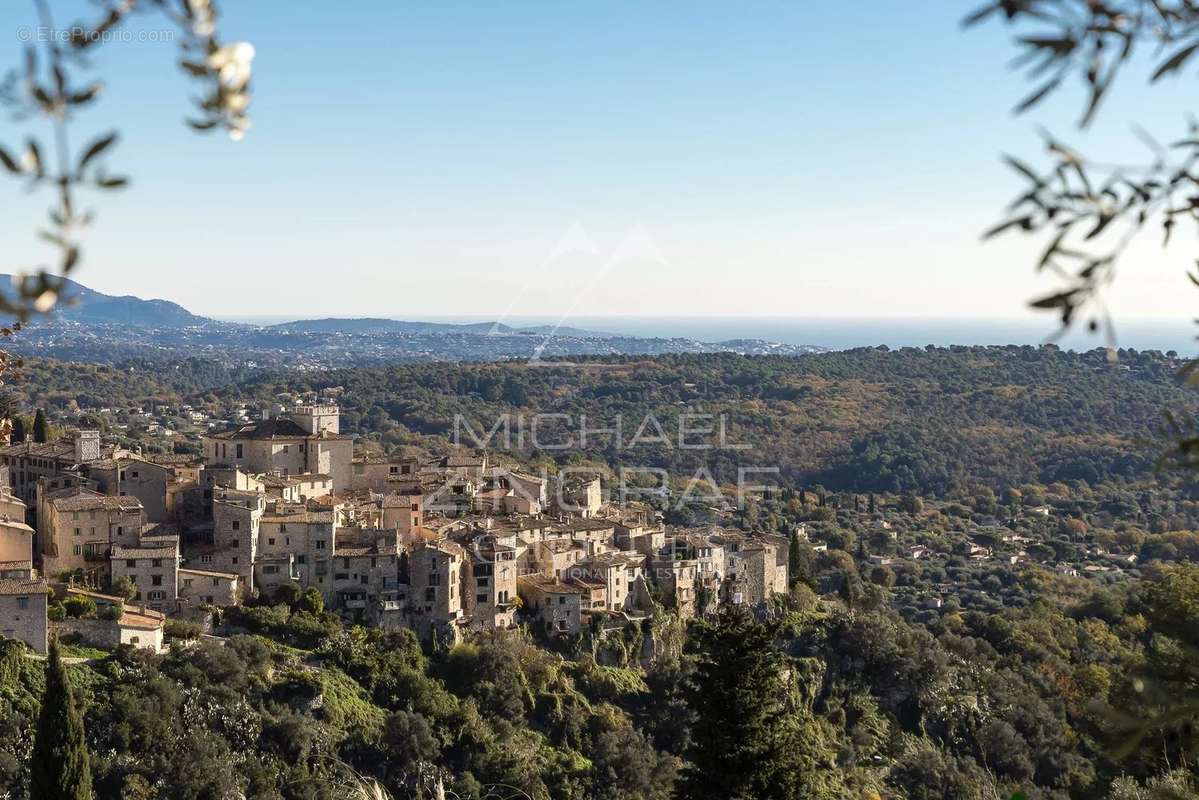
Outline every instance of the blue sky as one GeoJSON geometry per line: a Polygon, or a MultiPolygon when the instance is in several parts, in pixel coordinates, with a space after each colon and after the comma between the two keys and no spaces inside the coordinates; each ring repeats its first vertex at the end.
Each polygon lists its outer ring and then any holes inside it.
{"type": "MultiPolygon", "coordinates": [[[[522,3],[424,2],[288,3],[224,2],[224,37],[251,40],[256,48],[252,132],[243,143],[192,134],[181,125],[190,91],[169,44],[109,43],[95,61],[109,92],[76,126],[78,138],[118,126],[125,136],[109,163],[134,179],[128,192],[101,197],[79,280],[101,291],[165,297],[211,315],[275,314],[392,316],[608,314],[939,317],[1021,315],[1025,299],[1050,287],[1032,276],[1034,244],[1017,239],[982,245],[977,234],[995,221],[1019,184],[997,160],[1004,150],[1036,160],[1038,123],[1110,160],[1141,159],[1144,150],[1128,130],[1134,120],[1168,138],[1183,130],[1184,94],[1195,76],[1148,91],[1140,74],[1125,76],[1091,133],[1073,132],[1082,94],[1069,92],[1027,118],[1007,113],[1028,87],[1006,70],[1011,32],[998,25],[964,34],[956,23],[974,2],[687,2],[522,3]]],[[[1163,253],[1154,241],[1133,250],[1114,305],[1122,318],[1190,315],[1193,296],[1184,277],[1190,240],[1163,253]]],[[[0,183],[5,272],[46,258],[32,233],[46,202],[0,183]]],[[[8,28],[34,23],[32,3],[9,2],[0,17],[8,28]]],[[[0,140],[13,145],[21,130],[5,119],[0,140]]],[[[15,34],[0,57],[19,60],[15,34]]],[[[164,27],[150,15],[137,28],[164,27]]]]}

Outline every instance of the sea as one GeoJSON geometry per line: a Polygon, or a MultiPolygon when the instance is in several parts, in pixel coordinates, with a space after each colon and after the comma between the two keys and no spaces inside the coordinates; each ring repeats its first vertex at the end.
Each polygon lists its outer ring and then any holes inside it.
{"type": "MultiPolygon", "coordinates": [[[[1090,333],[1080,326],[1062,334],[1052,317],[1031,315],[1025,318],[996,319],[832,318],[641,316],[574,316],[566,318],[535,316],[514,316],[500,320],[513,327],[557,325],[597,332],[641,337],[688,338],[704,342],[717,342],[738,339],[759,339],[793,345],[814,345],[835,350],[885,345],[891,348],[962,345],[1036,345],[1051,342],[1067,350],[1085,351],[1110,345],[1105,331],[1090,333]]],[[[1114,342],[1117,347],[1144,350],[1174,351],[1183,356],[1199,356],[1198,327],[1193,319],[1117,319],[1114,323],[1114,342]]],[[[494,322],[494,316],[462,316],[394,315],[394,319],[452,323],[494,322]]],[[[266,325],[312,317],[261,316],[223,317],[227,321],[266,325]]]]}

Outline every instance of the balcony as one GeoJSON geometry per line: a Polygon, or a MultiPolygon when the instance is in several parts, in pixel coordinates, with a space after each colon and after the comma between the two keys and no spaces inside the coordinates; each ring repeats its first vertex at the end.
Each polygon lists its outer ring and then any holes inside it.
{"type": "Polygon", "coordinates": [[[111,545],[106,541],[100,542],[88,542],[83,545],[83,556],[86,562],[106,562],[110,559],[111,545]]]}

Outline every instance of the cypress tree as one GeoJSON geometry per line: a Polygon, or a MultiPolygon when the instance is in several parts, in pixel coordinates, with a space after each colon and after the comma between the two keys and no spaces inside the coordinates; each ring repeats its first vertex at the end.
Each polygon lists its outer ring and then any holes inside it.
{"type": "Polygon", "coordinates": [[[33,425],[33,438],[35,443],[44,443],[48,441],[48,425],[46,415],[43,409],[38,409],[36,412],[33,425]]]}
{"type": "Polygon", "coordinates": [[[88,752],[86,746],[82,717],[76,705],[69,679],[61,660],[56,639],[52,639],[46,669],[46,685],[39,716],[31,763],[31,797],[41,800],[92,800],[93,794],[88,752]]]}
{"type": "Polygon", "coordinates": [[[696,669],[688,688],[689,702],[695,715],[691,753],[678,796],[695,800],[786,800],[803,796],[795,761],[797,754],[782,700],[785,691],[782,679],[783,657],[776,643],[773,625],[756,622],[746,610],[734,607],[723,609],[717,624],[698,624],[693,641],[697,656],[696,669]]]}
{"type": "Polygon", "coordinates": [[[793,531],[790,539],[788,557],[788,580],[789,586],[794,587],[801,579],[801,574],[803,567],[798,531],[793,531]]]}
{"type": "Polygon", "coordinates": [[[18,415],[13,417],[12,423],[11,443],[23,443],[26,439],[26,432],[24,418],[18,415]]]}

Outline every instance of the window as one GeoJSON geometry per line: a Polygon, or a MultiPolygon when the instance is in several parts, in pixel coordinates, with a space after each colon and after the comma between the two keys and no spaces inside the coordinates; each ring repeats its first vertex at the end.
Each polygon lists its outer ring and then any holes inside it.
{"type": "Polygon", "coordinates": [[[131,473],[131,477],[134,478],[138,478],[139,476],[139,472],[137,471],[132,471],[131,473]]]}
{"type": "Polygon", "coordinates": [[[426,589],[425,596],[426,601],[435,601],[437,596],[435,587],[430,587],[426,589]]]}
{"type": "Polygon", "coordinates": [[[282,452],[286,454],[290,452],[290,446],[286,444],[285,443],[282,447],[282,452]]]}
{"type": "Polygon", "coordinates": [[[323,540],[317,540],[315,543],[315,550],[324,550],[326,546],[326,542],[323,540]]]}
{"type": "Polygon", "coordinates": [[[28,609],[29,605],[29,597],[18,597],[17,601],[18,609],[24,610],[28,609]]]}
{"type": "Polygon", "coordinates": [[[82,545],[75,544],[73,548],[74,555],[82,555],[82,545]]]}
{"type": "Polygon", "coordinates": [[[152,586],[161,586],[163,581],[162,575],[152,575],[152,586]]]}
{"type": "Polygon", "coordinates": [[[74,531],[74,535],[78,536],[81,535],[81,528],[75,526],[74,531]]]}
{"type": "Polygon", "coordinates": [[[152,559],[152,568],[162,568],[162,559],[152,559]]]}
{"type": "Polygon", "coordinates": [[[273,546],[275,545],[275,539],[273,538],[268,538],[268,545],[273,546]]]}
{"type": "Polygon", "coordinates": [[[126,567],[131,569],[136,568],[137,564],[136,559],[126,559],[126,567]]]}
{"type": "Polygon", "coordinates": [[[236,446],[235,457],[239,459],[243,458],[243,444],[237,444],[236,446]]]}
{"type": "Polygon", "coordinates": [[[184,581],[184,588],[189,589],[191,588],[193,583],[193,579],[187,578],[184,581]]]}
{"type": "Polygon", "coordinates": [[[210,554],[204,554],[200,556],[200,562],[203,563],[209,564],[213,562],[213,556],[210,554]]]}
{"type": "Polygon", "coordinates": [[[487,594],[478,594],[476,597],[476,602],[481,604],[487,602],[487,594]]]}
{"type": "Polygon", "coordinates": [[[165,599],[165,593],[161,591],[152,591],[148,593],[148,599],[152,601],[162,600],[165,599]]]}
{"type": "Polygon", "coordinates": [[[138,645],[140,642],[140,637],[136,636],[132,636],[129,642],[133,645],[138,645]]]}

